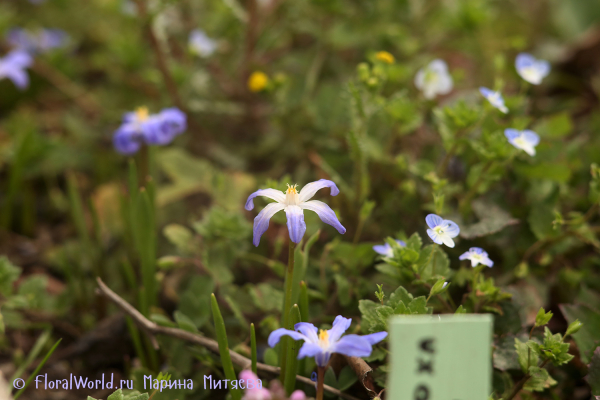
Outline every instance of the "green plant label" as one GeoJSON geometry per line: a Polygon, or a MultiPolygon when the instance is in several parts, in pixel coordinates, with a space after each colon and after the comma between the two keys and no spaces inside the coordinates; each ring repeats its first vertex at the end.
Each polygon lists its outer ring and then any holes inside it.
{"type": "Polygon", "coordinates": [[[492,315],[440,315],[430,316],[420,315],[418,316],[397,316],[390,319],[389,324],[391,362],[388,380],[387,398],[409,400],[487,400],[491,392],[491,343],[493,324],[492,315]]]}

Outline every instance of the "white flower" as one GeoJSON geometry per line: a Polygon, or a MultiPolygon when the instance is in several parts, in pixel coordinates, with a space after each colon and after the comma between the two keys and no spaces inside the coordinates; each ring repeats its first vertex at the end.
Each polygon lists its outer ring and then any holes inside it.
{"type": "Polygon", "coordinates": [[[459,257],[460,260],[470,260],[472,267],[476,267],[479,264],[485,265],[491,268],[495,263],[489,259],[487,252],[480,248],[476,247],[473,247],[459,257]]]}
{"type": "Polygon", "coordinates": [[[535,147],[539,143],[540,139],[538,135],[534,132],[530,130],[525,130],[521,131],[514,129],[505,129],[505,135],[510,143],[515,147],[524,151],[533,157],[536,154],[535,147]]]}
{"type": "Polygon", "coordinates": [[[415,77],[415,86],[422,91],[425,98],[428,99],[432,99],[438,95],[443,95],[449,93],[453,88],[453,81],[451,76],[448,71],[447,65],[442,59],[437,59],[418,71],[415,77]]]}
{"type": "Polygon", "coordinates": [[[493,91],[489,89],[484,87],[479,88],[481,94],[490,102],[490,104],[504,113],[508,113],[508,108],[504,105],[504,100],[500,92],[496,91],[493,91]]]}
{"type": "Polygon", "coordinates": [[[535,85],[539,85],[544,77],[548,75],[550,71],[550,64],[544,60],[539,60],[527,53],[521,53],[516,57],[515,66],[518,73],[525,81],[535,85]]]}
{"type": "Polygon", "coordinates": [[[444,244],[449,247],[453,248],[455,244],[452,238],[458,236],[460,229],[457,224],[452,221],[443,219],[439,216],[435,214],[430,214],[426,216],[426,222],[430,229],[426,230],[431,239],[437,244],[444,244]]]}
{"type": "Polygon", "coordinates": [[[198,29],[196,29],[190,32],[189,38],[188,45],[191,51],[195,54],[202,57],[208,57],[216,51],[217,47],[217,42],[209,37],[202,31],[198,29]]]}

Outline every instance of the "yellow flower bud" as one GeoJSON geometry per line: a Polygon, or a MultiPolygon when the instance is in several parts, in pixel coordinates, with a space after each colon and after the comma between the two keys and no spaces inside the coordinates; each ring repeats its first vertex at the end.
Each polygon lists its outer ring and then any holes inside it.
{"type": "Polygon", "coordinates": [[[250,76],[247,83],[249,90],[253,92],[259,92],[265,89],[269,82],[269,77],[264,73],[260,71],[254,71],[250,76]]]}
{"type": "Polygon", "coordinates": [[[380,51],[375,54],[376,59],[388,64],[392,64],[396,61],[395,60],[394,56],[390,53],[385,51],[380,51]]]}

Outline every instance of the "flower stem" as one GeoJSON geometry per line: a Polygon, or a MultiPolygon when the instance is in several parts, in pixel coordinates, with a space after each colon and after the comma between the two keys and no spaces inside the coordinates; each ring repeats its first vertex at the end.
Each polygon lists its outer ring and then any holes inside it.
{"type": "MultiPolygon", "coordinates": [[[[283,327],[286,329],[290,329],[289,324],[289,314],[292,303],[293,280],[294,264],[294,257],[296,244],[291,239],[289,243],[288,266],[285,275],[285,290],[283,310],[282,312],[283,318],[283,327]]],[[[280,365],[281,370],[280,379],[283,382],[285,376],[287,352],[287,346],[289,341],[287,337],[283,337],[281,342],[280,365]]]]}
{"type": "Polygon", "coordinates": [[[318,368],[317,385],[316,400],[323,400],[324,384],[325,367],[321,367],[319,366],[318,368]]]}

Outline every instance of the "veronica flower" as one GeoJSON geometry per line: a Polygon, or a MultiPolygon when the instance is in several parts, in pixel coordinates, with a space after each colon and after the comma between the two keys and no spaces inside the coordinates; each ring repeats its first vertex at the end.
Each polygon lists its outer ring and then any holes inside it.
{"type": "Polygon", "coordinates": [[[43,53],[63,46],[66,44],[67,34],[63,31],[59,29],[42,29],[35,32],[31,32],[20,28],[16,28],[9,31],[6,38],[8,43],[15,48],[34,53],[43,53]]]}
{"type": "Polygon", "coordinates": [[[447,65],[442,59],[436,59],[423,68],[419,69],[415,77],[415,86],[422,91],[425,98],[428,99],[432,99],[438,95],[443,95],[449,93],[453,88],[453,81],[451,75],[449,74],[447,65]]]}
{"type": "Polygon", "coordinates": [[[473,247],[459,257],[460,260],[470,260],[472,267],[476,267],[478,264],[482,264],[491,267],[495,264],[493,261],[489,259],[487,252],[480,248],[476,247],[473,247]]]}
{"type": "Polygon", "coordinates": [[[146,107],[140,107],[134,112],[126,113],[123,118],[123,123],[115,132],[113,139],[113,143],[117,151],[123,154],[132,154],[138,151],[142,143],[150,145],[165,145],[169,143],[179,134],[185,131],[186,127],[186,116],[183,112],[176,108],[168,108],[161,111],[160,113],[151,115],[146,107]]]}
{"type": "Polygon", "coordinates": [[[332,226],[337,229],[339,233],[344,234],[346,230],[339,221],[334,211],[326,204],[317,200],[313,200],[309,201],[319,189],[329,187],[331,196],[339,195],[339,190],[333,181],[322,179],[318,181],[309,183],[298,192],[296,188],[297,185],[291,186],[284,192],[274,189],[262,189],[253,193],[249,196],[245,205],[245,210],[251,210],[254,208],[253,199],[258,196],[262,196],[270,198],[276,201],[267,205],[254,219],[253,238],[253,245],[258,246],[262,235],[268,228],[271,217],[279,211],[285,210],[287,218],[287,225],[291,241],[298,244],[304,235],[306,230],[303,211],[306,209],[316,212],[323,222],[332,226]]]}
{"type": "Polygon", "coordinates": [[[196,29],[190,32],[189,38],[188,45],[191,51],[195,54],[202,57],[207,57],[211,55],[216,51],[217,47],[217,42],[209,37],[202,31],[198,29],[196,29]]]}
{"type": "MultiPolygon", "coordinates": [[[[379,254],[386,257],[393,257],[393,250],[392,246],[388,243],[387,242],[382,245],[377,245],[373,246],[373,250],[379,254]]],[[[405,242],[400,240],[396,240],[396,242],[399,246],[403,247],[407,246],[405,242]]]]}
{"type": "Polygon", "coordinates": [[[280,328],[272,332],[267,340],[270,347],[274,347],[280,340],[282,336],[288,336],[295,340],[304,340],[304,343],[300,349],[298,355],[298,359],[306,357],[315,357],[316,364],[320,367],[325,367],[333,353],[337,353],[357,357],[367,357],[371,354],[373,345],[381,341],[387,336],[387,332],[380,332],[362,336],[353,334],[342,337],[344,333],[350,326],[352,320],[338,315],[335,319],[331,330],[318,330],[313,324],[302,322],[295,324],[294,331],[280,328]]]}
{"type": "Polygon", "coordinates": [[[504,100],[500,92],[491,90],[485,87],[480,87],[479,89],[481,94],[490,102],[490,104],[499,110],[504,113],[508,113],[508,108],[504,105],[504,100]]]}
{"type": "Polygon", "coordinates": [[[544,60],[539,60],[527,53],[519,53],[515,60],[515,66],[518,73],[525,81],[535,85],[539,85],[544,77],[548,75],[550,71],[550,64],[544,60]]]}
{"type": "Polygon", "coordinates": [[[435,214],[430,214],[426,216],[426,222],[430,229],[427,229],[427,233],[432,240],[437,244],[444,244],[452,249],[455,245],[453,238],[459,235],[460,229],[457,224],[452,221],[443,219],[439,216],[435,214]]]}
{"type": "MultiPolygon", "coordinates": [[[[249,370],[243,370],[240,374],[240,380],[245,380],[246,389],[242,400],[288,400],[287,396],[284,389],[278,380],[273,380],[270,384],[269,389],[262,387],[258,387],[257,383],[259,379],[256,374],[249,370]],[[253,388],[248,389],[248,381],[253,382],[253,388]]],[[[305,393],[300,390],[296,390],[290,394],[289,400],[305,400],[306,398],[305,393]]]]}
{"type": "Polygon", "coordinates": [[[506,129],[504,133],[510,143],[515,147],[524,151],[528,154],[532,156],[536,154],[535,148],[539,143],[540,139],[538,135],[534,132],[530,130],[525,130],[521,131],[514,129],[506,129]]]}
{"type": "Polygon", "coordinates": [[[25,89],[29,83],[29,77],[25,69],[33,63],[33,59],[27,52],[20,50],[13,50],[3,58],[0,58],[0,80],[4,78],[8,78],[21,90],[25,89]]]}

